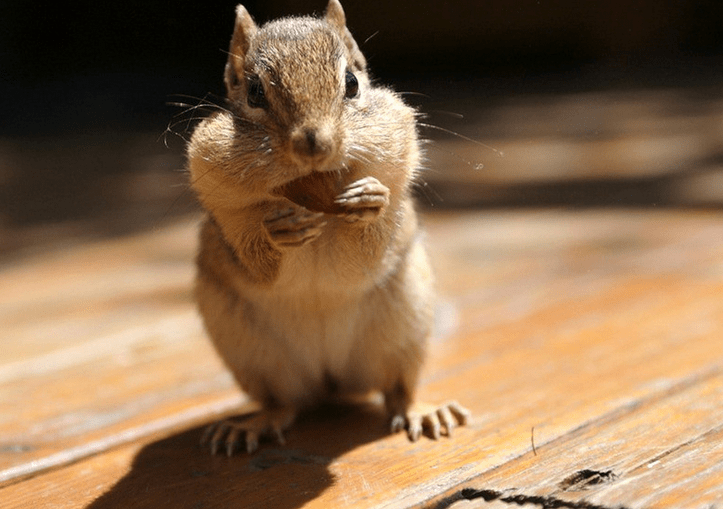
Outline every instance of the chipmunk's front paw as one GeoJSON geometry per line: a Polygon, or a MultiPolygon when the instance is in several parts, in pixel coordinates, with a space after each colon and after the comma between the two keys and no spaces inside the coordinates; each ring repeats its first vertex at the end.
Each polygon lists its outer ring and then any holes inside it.
{"type": "Polygon", "coordinates": [[[242,438],[245,442],[246,450],[249,454],[255,452],[258,448],[260,437],[273,437],[281,445],[285,444],[283,433],[292,423],[296,414],[294,410],[284,408],[280,409],[263,410],[240,421],[227,419],[211,425],[206,428],[201,439],[201,446],[210,446],[213,456],[223,447],[230,458],[239,449],[242,438]]]}
{"type": "Polygon", "coordinates": [[[342,215],[348,222],[355,222],[361,220],[371,220],[378,216],[381,212],[389,203],[390,190],[374,177],[367,177],[354,182],[346,187],[343,193],[339,195],[335,198],[334,203],[343,209],[342,215]]]}
{"type": "Polygon", "coordinates": [[[297,247],[302,246],[312,241],[321,235],[322,230],[326,223],[323,219],[324,214],[319,212],[312,212],[304,208],[299,207],[279,210],[264,218],[264,224],[271,237],[272,241],[281,247],[297,247]]]}
{"type": "Polygon", "coordinates": [[[391,430],[393,434],[406,428],[410,441],[416,441],[425,432],[435,439],[441,438],[442,428],[447,436],[451,436],[453,429],[459,425],[465,425],[471,415],[470,411],[453,401],[441,405],[419,404],[414,405],[404,413],[397,413],[391,417],[391,430]]]}

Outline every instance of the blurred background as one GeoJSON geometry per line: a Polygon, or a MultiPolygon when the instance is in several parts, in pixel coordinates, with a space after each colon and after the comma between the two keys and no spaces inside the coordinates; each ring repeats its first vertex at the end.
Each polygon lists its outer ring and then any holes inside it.
{"type": "MultiPolygon", "coordinates": [[[[386,0],[344,1],[349,26],[368,59],[376,80],[407,93],[404,98],[427,115],[421,133],[433,142],[428,145],[429,167],[420,190],[420,201],[424,207],[722,207],[723,198],[723,3],[718,0],[422,0],[394,2],[386,0]]],[[[205,101],[223,103],[222,72],[233,23],[235,1],[129,1],[121,2],[80,1],[64,3],[3,2],[0,33],[0,260],[83,240],[158,227],[199,210],[185,184],[183,149],[200,109],[188,109],[205,101]]],[[[245,1],[258,23],[284,15],[322,12],[325,0],[245,1]]]]}

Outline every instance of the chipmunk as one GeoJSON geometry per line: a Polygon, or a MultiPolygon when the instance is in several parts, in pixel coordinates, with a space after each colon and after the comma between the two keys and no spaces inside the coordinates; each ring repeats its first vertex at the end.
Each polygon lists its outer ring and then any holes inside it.
{"type": "Polygon", "coordinates": [[[390,90],[370,84],[366,61],[346,25],[345,14],[338,0],[330,0],[323,16],[281,18],[258,27],[243,5],[239,4],[224,77],[229,106],[201,122],[193,132],[187,151],[191,183],[206,213],[200,235],[195,296],[206,328],[217,351],[243,390],[263,408],[243,421],[226,420],[207,428],[203,440],[215,454],[223,446],[230,457],[244,441],[248,453],[256,450],[261,436],[272,436],[284,444],[284,434],[300,410],[344,394],[382,392],[393,432],[405,429],[413,442],[425,431],[435,438],[466,422],[470,413],[456,402],[424,407],[414,403],[415,390],[433,323],[434,298],[433,281],[410,191],[420,165],[421,154],[414,111],[390,90]]]}

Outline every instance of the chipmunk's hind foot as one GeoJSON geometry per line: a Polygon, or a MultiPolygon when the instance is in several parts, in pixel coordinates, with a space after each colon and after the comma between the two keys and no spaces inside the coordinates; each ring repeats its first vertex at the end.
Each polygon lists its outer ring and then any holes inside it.
{"type": "Polygon", "coordinates": [[[201,446],[210,446],[211,452],[214,456],[223,447],[227,456],[232,457],[239,449],[243,439],[247,453],[251,454],[258,449],[260,439],[266,437],[274,438],[281,445],[285,445],[285,439],[283,433],[294,421],[296,414],[294,410],[286,408],[278,409],[264,409],[240,421],[231,419],[222,420],[207,427],[204,432],[201,441],[201,446]]]}
{"type": "Polygon", "coordinates": [[[465,425],[472,413],[455,401],[438,405],[419,403],[413,405],[404,412],[396,413],[391,417],[391,432],[395,433],[405,429],[411,442],[417,441],[422,434],[426,434],[436,440],[443,434],[449,437],[458,425],[465,425]]]}

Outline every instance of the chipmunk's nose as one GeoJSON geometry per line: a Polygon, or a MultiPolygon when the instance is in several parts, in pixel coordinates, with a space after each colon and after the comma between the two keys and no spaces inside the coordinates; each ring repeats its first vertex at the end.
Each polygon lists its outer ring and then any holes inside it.
{"type": "Polygon", "coordinates": [[[325,133],[320,129],[306,126],[294,129],[291,135],[291,144],[293,152],[298,158],[314,162],[320,162],[330,156],[333,150],[333,140],[331,135],[325,133]]]}

